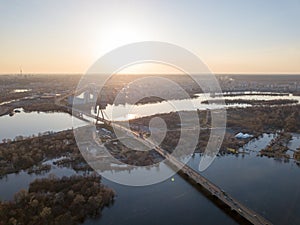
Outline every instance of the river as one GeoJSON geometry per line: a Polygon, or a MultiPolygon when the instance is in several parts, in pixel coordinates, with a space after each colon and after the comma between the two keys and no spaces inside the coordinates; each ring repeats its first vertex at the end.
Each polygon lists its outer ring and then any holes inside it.
{"type": "MultiPolygon", "coordinates": [[[[294,100],[299,102],[295,104],[299,104],[300,100],[300,96],[295,96],[291,94],[274,93],[268,92],[228,92],[221,98],[217,96],[212,96],[208,94],[197,94],[195,98],[179,100],[164,101],[156,103],[141,104],[135,105],[130,104],[108,105],[104,111],[107,119],[112,120],[125,120],[149,116],[159,113],[168,113],[176,111],[186,111],[198,109],[200,110],[213,109],[217,109],[224,108],[224,105],[220,104],[208,104],[202,103],[205,101],[221,99],[225,101],[226,100],[256,100],[260,101],[265,100],[265,101],[276,100],[294,100]]],[[[249,104],[233,103],[225,106],[226,108],[247,107],[253,107],[249,104]]],[[[92,111],[90,111],[95,115],[98,114],[92,111]]]]}
{"type": "Polygon", "coordinates": [[[20,109],[21,113],[16,113],[12,116],[6,115],[0,117],[0,143],[4,138],[8,139],[12,139],[19,135],[26,137],[26,136],[37,135],[44,132],[50,131],[54,131],[54,132],[72,128],[75,123],[75,127],[86,124],[84,122],[74,117],[74,124],[72,121],[72,116],[66,113],[54,112],[55,113],[33,112],[27,113],[20,109]]]}
{"type": "MultiPolygon", "coordinates": [[[[259,138],[254,140],[244,146],[248,154],[218,156],[209,168],[202,174],[238,200],[276,224],[300,224],[300,198],[299,194],[300,188],[300,169],[293,161],[287,162],[280,161],[269,158],[257,156],[258,151],[266,146],[274,136],[271,134],[264,134],[259,138]]],[[[202,194],[179,175],[175,174],[173,178],[155,185],[140,187],[130,187],[114,183],[103,178],[104,184],[114,189],[117,193],[116,200],[112,206],[103,210],[102,217],[95,220],[88,220],[83,224],[88,225],[101,224],[105,225],[160,224],[168,225],[181,224],[237,224],[234,220],[217,207],[202,194]]],[[[0,117],[0,132],[1,138],[12,138],[18,135],[28,136],[50,130],[57,131],[72,127],[72,119],[70,115],[62,113],[26,113],[22,112],[11,117],[7,116],[0,117]]],[[[23,188],[28,188],[28,184],[36,178],[47,176],[51,173],[61,176],[67,176],[77,173],[71,169],[53,166],[51,171],[42,175],[29,175],[24,172],[9,175],[0,180],[0,199],[9,200],[13,198],[14,193],[23,188]]],[[[188,163],[192,168],[197,169],[201,155],[196,153],[188,163]]],[[[293,138],[289,145],[292,150],[300,146],[299,134],[293,134],[293,138]]]]}

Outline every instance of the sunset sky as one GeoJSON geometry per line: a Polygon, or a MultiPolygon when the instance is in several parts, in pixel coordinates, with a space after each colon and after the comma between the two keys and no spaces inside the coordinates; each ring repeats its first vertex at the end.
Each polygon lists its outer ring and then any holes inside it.
{"type": "Polygon", "coordinates": [[[196,54],[215,73],[300,73],[300,0],[257,0],[247,1],[237,0],[175,1],[149,0],[141,1],[61,0],[0,0],[0,41],[0,74],[19,73],[21,67],[24,73],[84,73],[92,63],[104,54],[122,45],[139,41],[163,41],[178,45],[196,54]]]}

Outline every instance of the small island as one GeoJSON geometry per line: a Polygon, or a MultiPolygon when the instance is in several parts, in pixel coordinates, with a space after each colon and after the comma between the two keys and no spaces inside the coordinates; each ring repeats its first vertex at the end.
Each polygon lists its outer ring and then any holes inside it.
{"type": "Polygon", "coordinates": [[[75,225],[83,222],[87,218],[95,218],[101,215],[101,209],[113,203],[115,194],[113,190],[101,184],[101,177],[95,174],[87,176],[75,176],[58,178],[50,174],[48,178],[38,179],[30,183],[29,190],[21,190],[15,194],[13,201],[7,202],[0,202],[0,224],[14,225],[19,224],[39,224],[56,225],[60,224],[69,225],[75,225]]]}

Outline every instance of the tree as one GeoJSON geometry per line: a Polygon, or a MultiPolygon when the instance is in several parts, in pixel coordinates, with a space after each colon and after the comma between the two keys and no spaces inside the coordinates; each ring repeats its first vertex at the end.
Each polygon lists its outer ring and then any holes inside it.
{"type": "Polygon", "coordinates": [[[34,199],[30,201],[29,205],[33,208],[37,208],[39,204],[39,201],[36,199],[34,199]]]}
{"type": "Polygon", "coordinates": [[[288,117],[287,117],[285,121],[286,125],[286,130],[289,131],[293,132],[297,131],[297,121],[295,117],[295,114],[294,113],[292,114],[288,117]]]}
{"type": "Polygon", "coordinates": [[[11,217],[8,222],[9,224],[10,225],[17,225],[18,224],[17,220],[13,217],[11,217]]]}
{"type": "Polygon", "coordinates": [[[50,216],[51,214],[51,208],[47,207],[44,207],[40,214],[40,215],[42,218],[46,218],[50,216]]]}
{"type": "Polygon", "coordinates": [[[83,195],[79,194],[77,194],[73,201],[74,204],[81,204],[85,202],[85,199],[83,195]]]}
{"type": "Polygon", "coordinates": [[[17,193],[14,195],[14,199],[16,203],[22,205],[26,204],[26,199],[28,196],[28,194],[27,190],[21,189],[23,190],[21,190],[17,193]]]}

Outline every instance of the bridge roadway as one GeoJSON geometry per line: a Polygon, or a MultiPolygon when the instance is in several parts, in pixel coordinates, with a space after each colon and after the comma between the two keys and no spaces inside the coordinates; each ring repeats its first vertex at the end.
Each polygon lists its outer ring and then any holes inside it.
{"type": "Polygon", "coordinates": [[[158,146],[149,139],[145,139],[139,135],[139,133],[131,130],[119,124],[115,123],[111,123],[111,125],[124,131],[129,132],[134,135],[135,138],[147,146],[151,146],[161,155],[167,159],[174,166],[178,168],[191,179],[195,182],[203,187],[204,189],[217,198],[226,205],[233,210],[235,210],[238,214],[249,222],[255,225],[271,225],[272,223],[254,211],[244,205],[226,193],[216,185],[214,184],[196,171],[180,161],[169,153],[158,146]]]}
{"type": "MultiPolygon", "coordinates": [[[[200,185],[207,191],[218,199],[232,210],[234,210],[242,217],[249,222],[255,225],[271,225],[272,223],[254,211],[244,205],[226,193],[216,185],[214,184],[199,173],[193,169],[183,163],[154,143],[150,139],[146,139],[140,136],[138,132],[133,131],[117,123],[103,119],[89,113],[78,110],[78,113],[83,114],[87,116],[105,123],[107,123],[118,129],[120,129],[128,133],[131,133],[133,137],[139,141],[147,146],[152,146],[154,150],[155,150],[161,155],[167,159],[174,166],[178,168],[191,179],[196,183],[200,185]]],[[[73,113],[77,111],[73,109],[73,113]]]]}

